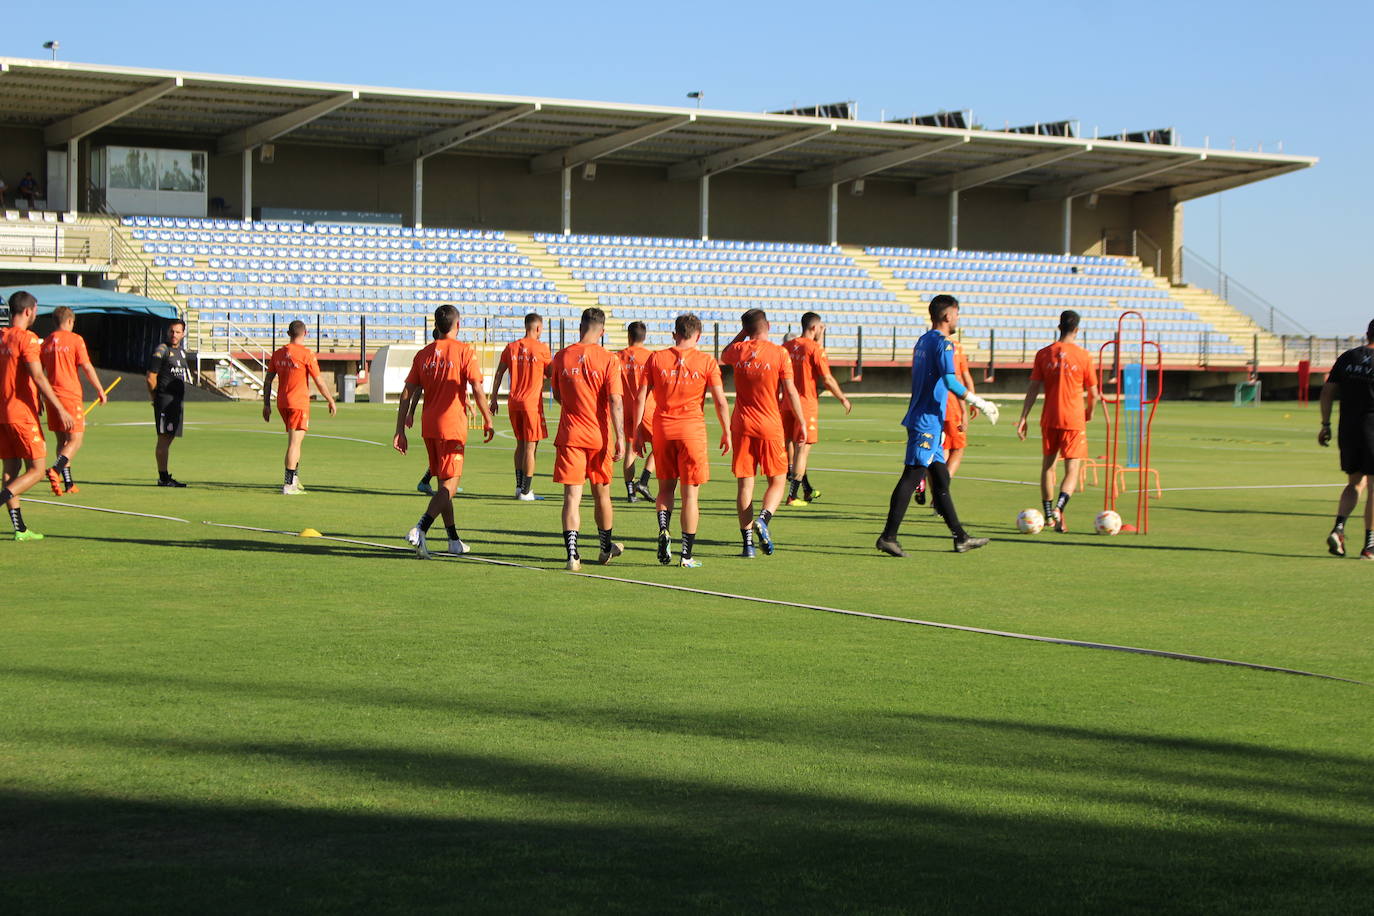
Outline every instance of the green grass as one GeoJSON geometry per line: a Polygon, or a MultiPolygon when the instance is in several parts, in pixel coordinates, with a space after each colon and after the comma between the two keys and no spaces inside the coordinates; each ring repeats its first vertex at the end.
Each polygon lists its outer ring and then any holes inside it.
{"type": "MultiPolygon", "coordinates": [[[[430,910],[1127,911],[1355,911],[1374,895],[1374,689],[1357,685],[915,627],[565,575],[548,453],[541,454],[542,504],[514,502],[508,440],[470,448],[458,527],[479,553],[537,569],[448,561],[425,564],[385,549],[206,527],[201,520],[338,534],[397,545],[424,505],[413,489],[422,461],[367,442],[309,438],[302,468],[309,496],[280,497],[280,438],[251,405],[194,405],[171,466],[190,490],[155,489],[143,405],[101,407],[76,466],[82,504],[185,517],[187,524],[27,504],[26,517],[48,540],[0,547],[0,907],[10,912],[430,910]]],[[[1155,450],[1166,488],[1316,483],[1304,489],[1172,490],[1154,504],[1150,536],[1014,535],[1011,521],[1038,498],[1033,481],[1039,446],[979,423],[954,497],[970,529],[996,538],[990,549],[957,557],[928,509],[912,509],[902,536],[911,558],[892,561],[871,549],[903,451],[896,401],[867,401],[844,419],[828,400],[812,470],[824,499],[777,516],[775,557],[739,560],[728,466],[706,487],[698,571],[657,566],[652,507],[618,502],[616,532],[630,548],[612,575],[889,614],[1241,659],[1374,681],[1373,564],[1330,559],[1322,546],[1337,492],[1334,454],[1315,448],[1315,410],[1164,405],[1155,450]]],[[[387,442],[391,410],[356,404],[332,421],[316,409],[316,433],[387,442]]],[[[1102,496],[1095,488],[1071,506],[1076,531],[1086,532],[1102,496]]]]}

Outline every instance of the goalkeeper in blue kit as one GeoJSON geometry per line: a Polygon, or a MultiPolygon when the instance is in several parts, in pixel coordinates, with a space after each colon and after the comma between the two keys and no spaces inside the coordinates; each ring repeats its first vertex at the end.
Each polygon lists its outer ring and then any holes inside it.
{"type": "Polygon", "coordinates": [[[949,393],[967,401],[995,424],[999,413],[996,405],[968,391],[956,375],[954,346],[948,335],[957,327],[959,312],[958,300],[948,295],[937,295],[928,305],[933,328],[919,339],[913,353],[911,399],[903,423],[908,435],[904,471],[892,494],[886,525],[874,547],[896,558],[906,555],[897,539],[900,526],[913,495],[922,482],[927,480],[933,504],[953,535],[955,552],[962,553],[985,546],[989,539],[971,537],[960,523],[949,492],[950,476],[942,443],[943,426],[949,393]]]}

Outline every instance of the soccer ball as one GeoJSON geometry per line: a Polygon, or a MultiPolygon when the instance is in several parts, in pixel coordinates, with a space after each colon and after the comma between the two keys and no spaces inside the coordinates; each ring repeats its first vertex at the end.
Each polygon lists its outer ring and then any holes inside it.
{"type": "Polygon", "coordinates": [[[1043,530],[1046,524],[1044,515],[1039,509],[1029,508],[1020,512],[1016,520],[1016,528],[1023,534],[1037,534],[1043,530]]]}
{"type": "Polygon", "coordinates": [[[1097,533],[1107,535],[1115,535],[1119,533],[1123,524],[1121,517],[1117,512],[1110,510],[1104,510],[1096,516],[1094,526],[1097,533]]]}

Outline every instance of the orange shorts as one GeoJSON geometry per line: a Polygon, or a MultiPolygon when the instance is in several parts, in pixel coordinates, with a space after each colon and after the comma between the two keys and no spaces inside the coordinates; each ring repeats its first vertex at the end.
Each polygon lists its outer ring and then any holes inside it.
{"type": "Polygon", "coordinates": [[[80,398],[74,399],[60,398],[62,405],[73,420],[73,424],[70,430],[63,430],[60,425],[59,419],[51,409],[47,410],[47,423],[49,431],[58,432],[77,433],[84,432],[85,427],[84,404],[80,398]]]}
{"type": "Polygon", "coordinates": [[[1042,428],[1042,451],[1045,456],[1057,455],[1065,459],[1087,459],[1088,453],[1086,431],[1082,429],[1042,428]]]}
{"type": "Polygon", "coordinates": [[[11,459],[43,459],[46,454],[46,443],[44,435],[36,418],[31,422],[16,424],[0,423],[0,458],[11,459]]]}
{"type": "Polygon", "coordinates": [[[548,437],[542,399],[534,406],[527,406],[518,404],[508,403],[507,409],[512,430],[517,440],[526,442],[543,440],[548,437]]]}
{"type": "Polygon", "coordinates": [[[554,483],[562,485],[580,485],[584,483],[607,485],[612,482],[614,465],[611,459],[612,449],[607,447],[593,449],[574,446],[557,446],[552,478],[554,483]]]}
{"type": "Polygon", "coordinates": [[[702,485],[710,480],[706,439],[683,440],[655,437],[653,443],[656,464],[655,473],[659,480],[676,479],[687,485],[702,485]]]}
{"type": "Polygon", "coordinates": [[[284,423],[287,431],[308,431],[309,425],[309,409],[299,409],[289,408],[278,406],[278,412],[284,423]]]}
{"type": "Polygon", "coordinates": [[[944,439],[944,448],[947,453],[952,450],[966,448],[968,443],[966,430],[960,427],[965,424],[947,419],[943,427],[944,439]]]}
{"type": "MultiPolygon", "coordinates": [[[[802,405],[805,412],[804,417],[806,436],[805,443],[810,444],[818,443],[818,406],[804,401],[802,405]]],[[[785,409],[782,413],[785,438],[787,442],[798,442],[796,415],[785,409]]]]}
{"type": "Polygon", "coordinates": [[[441,480],[461,477],[462,467],[466,444],[461,440],[424,438],[428,456],[430,472],[441,480]]]}
{"type": "Polygon", "coordinates": [[[785,445],[781,435],[770,437],[759,437],[743,435],[733,436],[732,473],[737,478],[751,478],[760,473],[766,477],[785,476],[788,468],[785,445]]]}

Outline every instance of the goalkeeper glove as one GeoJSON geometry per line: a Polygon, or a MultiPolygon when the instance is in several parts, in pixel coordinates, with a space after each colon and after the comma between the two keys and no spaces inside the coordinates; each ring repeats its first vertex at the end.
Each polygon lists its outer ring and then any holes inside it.
{"type": "Polygon", "coordinates": [[[969,394],[966,400],[968,404],[978,409],[981,413],[985,415],[991,424],[996,425],[999,419],[1000,411],[996,404],[975,394],[969,394]]]}

